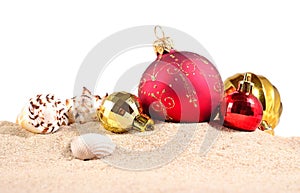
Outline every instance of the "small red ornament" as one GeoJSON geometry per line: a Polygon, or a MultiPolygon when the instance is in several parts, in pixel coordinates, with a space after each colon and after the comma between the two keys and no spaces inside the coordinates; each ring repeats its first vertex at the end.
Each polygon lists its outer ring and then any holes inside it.
{"type": "Polygon", "coordinates": [[[219,73],[214,65],[206,58],[195,53],[184,51],[180,52],[173,49],[172,41],[169,37],[165,37],[162,31],[163,36],[154,42],[154,47],[157,54],[157,59],[151,63],[142,76],[139,86],[138,94],[143,106],[144,111],[153,118],[175,122],[202,122],[210,120],[222,100],[223,92],[223,83],[219,73]]]}
{"type": "Polygon", "coordinates": [[[240,81],[238,89],[234,92],[226,96],[225,97],[221,107],[221,114],[224,118],[224,126],[234,129],[248,131],[254,131],[260,124],[262,120],[263,112],[263,108],[261,103],[252,93],[252,88],[254,84],[251,81],[251,74],[245,73],[243,81],[240,81]]]}

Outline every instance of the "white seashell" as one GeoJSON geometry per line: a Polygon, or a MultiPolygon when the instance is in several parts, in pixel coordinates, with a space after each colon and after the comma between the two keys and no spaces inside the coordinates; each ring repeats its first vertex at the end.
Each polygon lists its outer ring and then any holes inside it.
{"type": "Polygon", "coordinates": [[[72,117],[70,117],[70,122],[83,123],[89,122],[92,121],[98,121],[96,111],[99,107],[101,103],[101,97],[97,95],[92,95],[92,93],[85,87],[83,87],[82,95],[80,96],[76,96],[70,99],[67,99],[66,102],[67,106],[70,111],[72,115],[72,117]]]}
{"type": "Polygon", "coordinates": [[[116,145],[111,141],[111,139],[106,136],[99,134],[91,133],[87,133],[89,134],[86,134],[74,137],[71,142],[71,149],[73,156],[79,159],[84,160],[96,158],[101,158],[108,155],[112,154],[112,153],[115,149],[116,145]]]}
{"type": "Polygon", "coordinates": [[[66,105],[61,100],[56,98],[53,94],[39,94],[32,98],[31,98],[18,116],[16,122],[26,129],[32,132],[45,134],[48,133],[52,133],[56,131],[63,125],[68,125],[68,110],[66,105]]]}

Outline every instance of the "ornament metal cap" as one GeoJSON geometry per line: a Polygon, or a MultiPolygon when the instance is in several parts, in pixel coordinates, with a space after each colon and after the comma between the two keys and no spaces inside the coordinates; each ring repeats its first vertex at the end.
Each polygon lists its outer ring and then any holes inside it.
{"type": "Polygon", "coordinates": [[[251,82],[252,74],[250,73],[245,73],[244,76],[243,80],[239,82],[239,85],[237,91],[242,92],[248,93],[252,93],[252,89],[254,85],[254,84],[255,83],[251,82]]]}
{"type": "Polygon", "coordinates": [[[173,51],[173,42],[171,38],[170,37],[166,37],[164,32],[161,26],[157,25],[154,29],[155,37],[156,35],[157,40],[154,41],[153,46],[155,51],[157,55],[162,55],[167,52],[167,53],[171,52],[172,49],[173,51]],[[161,35],[160,37],[158,34],[158,29],[160,29],[161,35]]]}
{"type": "Polygon", "coordinates": [[[149,131],[154,129],[154,121],[147,116],[148,115],[142,114],[141,115],[137,115],[134,120],[132,126],[134,127],[132,128],[142,132],[145,131],[149,131]]]}

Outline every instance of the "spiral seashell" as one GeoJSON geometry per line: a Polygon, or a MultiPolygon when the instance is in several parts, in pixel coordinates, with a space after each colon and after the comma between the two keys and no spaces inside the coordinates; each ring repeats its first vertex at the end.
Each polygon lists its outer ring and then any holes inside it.
{"type": "Polygon", "coordinates": [[[115,149],[116,145],[111,141],[111,139],[103,135],[99,134],[91,133],[87,133],[89,134],[86,134],[74,137],[71,142],[71,149],[73,156],[77,158],[82,160],[86,160],[96,158],[101,158],[108,155],[112,154],[112,153],[115,149]]]}
{"type": "Polygon", "coordinates": [[[69,115],[68,109],[64,102],[57,98],[52,94],[39,94],[32,98],[31,98],[18,116],[16,122],[26,129],[34,133],[38,133],[43,134],[52,133],[56,131],[63,125],[69,125],[68,119],[69,115]]]}
{"type": "Polygon", "coordinates": [[[68,99],[66,100],[66,104],[68,108],[70,111],[71,116],[69,118],[69,122],[74,123],[74,122],[82,124],[87,122],[94,121],[98,121],[97,114],[96,116],[96,111],[99,107],[101,103],[101,97],[97,95],[92,95],[91,91],[90,91],[85,87],[83,87],[82,95],[73,97],[74,98],[68,99]]]}

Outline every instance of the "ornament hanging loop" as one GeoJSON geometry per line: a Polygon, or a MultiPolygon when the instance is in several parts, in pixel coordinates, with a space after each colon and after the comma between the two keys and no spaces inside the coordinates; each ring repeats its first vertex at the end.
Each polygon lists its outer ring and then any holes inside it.
{"type": "Polygon", "coordinates": [[[161,39],[165,38],[165,34],[161,26],[157,25],[156,27],[155,25],[154,32],[157,39],[161,39]],[[158,31],[159,28],[160,34],[163,36],[159,36],[158,31]]]}
{"type": "Polygon", "coordinates": [[[164,53],[170,53],[171,50],[173,50],[173,42],[171,38],[170,37],[166,37],[164,32],[161,26],[157,25],[154,29],[154,33],[157,39],[157,40],[154,41],[153,46],[156,53],[160,58],[164,53]],[[161,36],[158,35],[158,29],[159,29],[161,36]]]}

